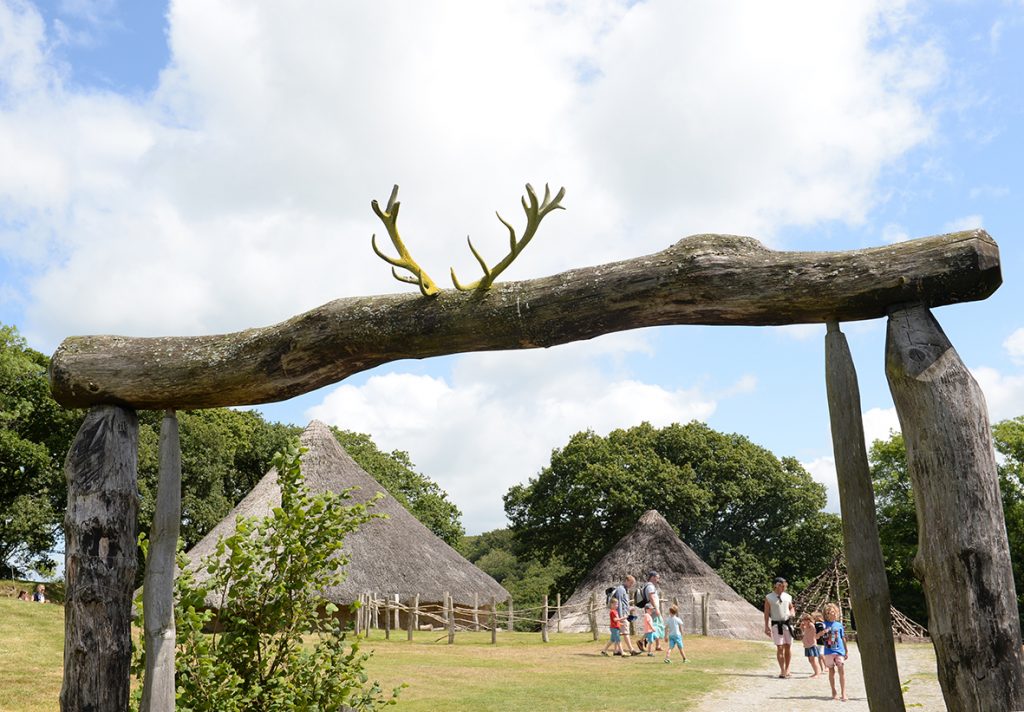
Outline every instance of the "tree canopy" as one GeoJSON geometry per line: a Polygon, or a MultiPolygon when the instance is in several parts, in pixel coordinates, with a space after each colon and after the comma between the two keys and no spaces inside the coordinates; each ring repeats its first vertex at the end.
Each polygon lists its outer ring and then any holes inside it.
{"type": "Polygon", "coordinates": [[[14,327],[0,324],[0,563],[9,575],[23,574],[29,569],[47,570],[55,564],[48,555],[54,547],[66,501],[66,487],[62,470],[63,460],[82,418],[82,411],[64,409],[51,398],[46,374],[49,358],[29,347],[14,327]]]}
{"type": "Polygon", "coordinates": [[[745,597],[760,602],[770,576],[781,574],[797,584],[818,575],[842,543],[838,516],[821,511],[827,501],[825,491],[794,458],[780,458],[741,435],[720,433],[697,421],[684,425],[674,424],[658,429],[647,423],[610,432],[605,438],[587,430],[573,436],[564,448],[553,450],[551,463],[525,485],[513,486],[504,497],[505,509],[523,552],[544,562],[557,555],[569,569],[559,580],[560,589],[567,591],[630,529],[646,509],[657,509],[689,545],[745,597]]]}
{"type": "MultiPolygon", "coordinates": [[[[914,496],[909,475],[905,443],[901,434],[895,432],[886,440],[876,440],[869,450],[869,460],[874,488],[880,540],[884,555],[892,602],[894,606],[918,622],[927,625],[928,614],[922,586],[914,571],[913,563],[918,549],[918,530],[914,496]]],[[[1024,618],[1024,416],[996,423],[992,428],[995,448],[1004,457],[999,469],[1000,486],[1019,608],[1024,618]]]]}

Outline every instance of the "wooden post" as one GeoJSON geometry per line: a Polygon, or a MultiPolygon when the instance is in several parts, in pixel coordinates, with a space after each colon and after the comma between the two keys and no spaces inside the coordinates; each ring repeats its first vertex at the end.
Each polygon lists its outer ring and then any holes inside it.
{"type": "Polygon", "coordinates": [[[1024,709],[1024,674],[1019,617],[987,407],[981,390],[928,309],[920,304],[890,310],[886,343],[886,372],[903,433],[917,514],[919,550],[913,568],[923,583],[929,614],[929,630],[936,652],[940,682],[948,709],[996,712],[1024,709]]]}
{"type": "Polygon", "coordinates": [[[857,640],[869,709],[873,712],[901,712],[905,709],[892,632],[890,597],[876,519],[874,493],[866,449],[857,375],[846,339],[837,322],[829,321],[825,340],[825,372],[834,456],[838,482],[844,542],[852,606],[858,611],[857,640]]]}
{"type": "Polygon", "coordinates": [[[496,597],[492,596],[491,603],[491,614],[490,618],[491,636],[491,644],[496,646],[497,640],[497,622],[496,601],[496,597]]]}
{"type": "Polygon", "coordinates": [[[411,642],[414,638],[414,631],[417,617],[416,610],[418,607],[418,594],[416,600],[412,601],[407,612],[407,640],[411,642]]]}
{"type": "Polygon", "coordinates": [[[380,629],[379,618],[379,608],[377,595],[375,593],[367,592],[367,598],[370,603],[369,612],[370,610],[370,619],[367,626],[367,632],[372,628],[380,629]]]}
{"type": "Polygon", "coordinates": [[[71,446],[65,464],[69,501],[65,517],[65,574],[66,578],[64,672],[60,700],[62,712],[120,711],[128,710],[131,650],[131,610],[136,568],[136,523],[138,507],[137,476],[138,423],[135,411],[117,406],[95,406],[87,414],[71,446]]]}
{"type": "Polygon", "coordinates": [[[395,604],[393,608],[394,610],[394,617],[393,626],[396,631],[401,630],[400,619],[400,598],[398,593],[393,594],[393,599],[395,604]]]}
{"type": "Polygon", "coordinates": [[[589,613],[589,620],[591,632],[594,640],[598,640],[599,636],[597,617],[598,613],[597,608],[596,592],[591,592],[588,611],[589,613]]]}
{"type": "Polygon", "coordinates": [[[448,644],[450,645],[454,644],[455,636],[455,621],[454,600],[447,592],[445,594],[448,616],[447,620],[448,624],[448,644]]]}
{"type": "Polygon", "coordinates": [[[474,598],[473,621],[474,631],[479,632],[480,628],[479,615],[479,593],[474,591],[474,598]]]}
{"type": "Polygon", "coordinates": [[[514,621],[513,604],[513,600],[511,595],[508,600],[508,630],[510,633],[514,631],[514,621]]]}
{"type": "Polygon", "coordinates": [[[142,712],[174,712],[176,703],[175,666],[176,633],[174,614],[174,583],[176,572],[176,558],[181,516],[181,455],[178,422],[174,410],[167,410],[162,421],[159,444],[159,476],[155,510],[151,529],[144,581],[143,606],[145,645],[145,674],[140,708],[142,712]]]}
{"type": "Polygon", "coordinates": [[[561,612],[561,596],[559,591],[556,595],[556,607],[555,611],[556,623],[556,633],[561,633],[561,625],[562,621],[561,612]]]}
{"type": "Polygon", "coordinates": [[[542,641],[547,644],[548,640],[548,618],[549,614],[548,595],[545,593],[543,600],[543,607],[541,631],[542,637],[542,641]]]}
{"type": "Polygon", "coordinates": [[[385,639],[390,641],[391,621],[390,599],[386,598],[384,600],[384,619],[385,639]]]}
{"type": "Polygon", "coordinates": [[[419,594],[415,594],[414,598],[413,609],[413,630],[418,630],[419,624],[419,615],[420,611],[419,604],[419,594]]]}
{"type": "Polygon", "coordinates": [[[704,636],[708,636],[709,630],[710,606],[710,592],[705,592],[702,596],[702,633],[704,636]]]}

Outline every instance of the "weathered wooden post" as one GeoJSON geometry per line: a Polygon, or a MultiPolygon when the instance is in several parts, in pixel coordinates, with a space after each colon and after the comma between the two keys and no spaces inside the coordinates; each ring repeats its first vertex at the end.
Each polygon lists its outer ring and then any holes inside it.
{"type": "Polygon", "coordinates": [[[455,607],[453,598],[446,592],[445,595],[447,611],[448,643],[450,645],[454,644],[456,631],[455,628],[455,607]]]}
{"type": "Polygon", "coordinates": [[[907,462],[917,513],[919,550],[913,566],[924,587],[929,613],[929,630],[936,652],[940,682],[948,709],[994,712],[1024,709],[1024,665],[1022,659],[1020,624],[987,407],[982,392],[927,307],[918,304],[890,310],[886,343],[886,372],[907,448],[907,462]]]}
{"type": "Polygon", "coordinates": [[[391,621],[390,599],[386,598],[384,600],[384,617],[385,639],[390,641],[391,621]]]}
{"type": "Polygon", "coordinates": [[[474,631],[479,632],[480,628],[479,613],[479,593],[474,591],[473,621],[474,631]]]}
{"type": "Polygon", "coordinates": [[[593,638],[596,641],[599,637],[597,618],[597,606],[596,593],[592,591],[589,600],[588,613],[590,628],[593,638]]]}
{"type": "Polygon", "coordinates": [[[562,621],[561,610],[561,595],[559,591],[556,595],[556,606],[555,610],[556,626],[556,633],[561,633],[561,625],[562,621]]]}
{"type": "Polygon", "coordinates": [[[419,595],[418,593],[414,595],[413,612],[413,630],[418,630],[419,626],[419,617],[420,613],[419,600],[419,595]]]}
{"type": "Polygon", "coordinates": [[[707,637],[709,633],[710,605],[710,592],[705,592],[702,596],[701,606],[702,634],[707,637]]]}
{"type": "Polygon", "coordinates": [[[901,712],[905,709],[893,640],[889,592],[876,519],[874,495],[866,449],[857,376],[847,341],[837,322],[829,321],[825,339],[826,382],[834,455],[839,489],[843,533],[852,604],[857,613],[857,639],[869,709],[873,712],[901,712]]]}
{"type": "Polygon", "coordinates": [[[393,608],[394,612],[394,621],[393,626],[396,631],[401,630],[400,619],[400,597],[398,593],[393,594],[394,604],[393,608]]]}
{"type": "Polygon", "coordinates": [[[142,712],[174,712],[176,704],[175,665],[176,635],[174,612],[174,583],[176,572],[176,558],[181,516],[181,455],[178,422],[174,410],[167,410],[162,422],[159,445],[159,476],[155,510],[150,535],[143,590],[143,607],[145,646],[145,673],[141,706],[142,712]]]}
{"type": "Polygon", "coordinates": [[[69,502],[65,518],[65,571],[66,581],[64,671],[60,700],[62,712],[120,711],[128,709],[131,653],[131,606],[137,562],[136,553],[138,420],[133,410],[117,406],[95,406],[89,411],[77,434],[65,462],[69,502]]]}
{"type": "Polygon", "coordinates": [[[491,636],[491,644],[496,646],[497,640],[497,624],[496,597],[492,596],[491,601],[491,614],[490,618],[491,636]]]}
{"type": "Polygon", "coordinates": [[[417,613],[418,605],[418,594],[417,596],[417,600],[414,600],[407,610],[407,640],[411,642],[414,638],[414,629],[417,624],[416,621],[418,617],[417,613]]]}
{"type": "Polygon", "coordinates": [[[514,621],[513,604],[513,600],[511,595],[508,600],[508,632],[514,632],[514,621]]]}
{"type": "Polygon", "coordinates": [[[546,593],[543,598],[542,626],[541,626],[542,642],[547,643],[549,639],[548,634],[548,629],[549,609],[548,596],[546,593]]]}

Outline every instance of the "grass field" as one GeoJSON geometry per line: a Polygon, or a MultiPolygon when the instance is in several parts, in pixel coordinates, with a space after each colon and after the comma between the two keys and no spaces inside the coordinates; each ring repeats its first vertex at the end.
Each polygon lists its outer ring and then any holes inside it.
{"type": "MultiPolygon", "coordinates": [[[[764,659],[765,647],[754,643],[695,637],[685,640],[690,663],[665,665],[662,657],[605,658],[597,654],[605,641],[594,642],[585,634],[552,635],[551,643],[542,644],[539,634],[500,633],[497,646],[491,646],[489,633],[459,633],[453,646],[435,640],[445,634],[420,632],[413,643],[400,639],[384,641],[382,632],[376,631],[363,644],[363,650],[375,652],[368,665],[370,680],[379,680],[385,691],[405,682],[398,708],[409,710],[483,711],[490,710],[619,710],[634,707],[641,691],[645,709],[685,709],[708,691],[729,682],[731,672],[764,659]]],[[[63,657],[63,607],[53,604],[37,605],[0,594],[0,712],[58,712],[63,657]]]]}

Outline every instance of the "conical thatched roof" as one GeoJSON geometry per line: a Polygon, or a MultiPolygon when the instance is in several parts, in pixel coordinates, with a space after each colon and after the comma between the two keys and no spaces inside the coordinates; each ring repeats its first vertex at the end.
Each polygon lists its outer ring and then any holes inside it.
{"type": "Polygon", "coordinates": [[[584,609],[593,592],[599,605],[598,624],[600,629],[607,631],[608,621],[605,590],[621,583],[627,574],[632,574],[641,586],[646,580],[646,572],[654,570],[660,574],[659,588],[665,611],[674,600],[678,602],[686,633],[701,633],[703,629],[703,595],[709,594],[707,606],[707,635],[719,637],[763,640],[763,614],[738,594],[708,565],[676,535],[670,524],[655,510],[649,510],[642,516],[633,530],[619,541],[598,563],[583,580],[566,603],[566,607],[581,606],[562,619],[562,631],[581,631],[589,629],[588,617],[584,609]]]}
{"type": "MultiPolygon", "coordinates": [[[[422,602],[440,602],[447,591],[459,605],[473,605],[476,593],[481,605],[490,603],[492,596],[500,603],[510,597],[506,590],[430,531],[414,517],[349,456],[322,422],[312,421],[300,437],[301,445],[309,450],[302,455],[302,470],[307,488],[314,493],[329,491],[338,492],[351,487],[359,488],[352,492],[352,502],[366,501],[379,492],[385,496],[375,504],[372,511],[387,515],[387,519],[373,519],[345,537],[343,548],[349,558],[345,579],[341,585],[326,591],[327,599],[340,604],[349,604],[366,592],[389,596],[397,593],[403,601],[418,594],[422,602]]],[[[281,500],[276,471],[272,468],[228,515],[188,552],[193,568],[213,551],[218,539],[233,534],[237,516],[266,517],[281,500]]],[[[195,572],[200,581],[206,575],[200,568],[195,572]]]]}

